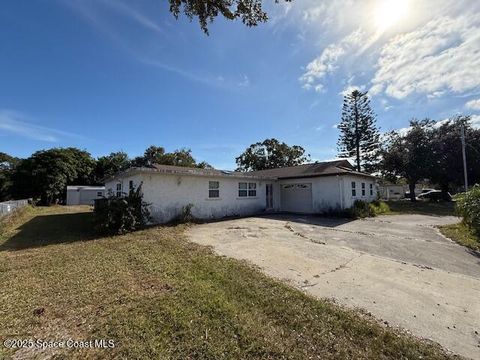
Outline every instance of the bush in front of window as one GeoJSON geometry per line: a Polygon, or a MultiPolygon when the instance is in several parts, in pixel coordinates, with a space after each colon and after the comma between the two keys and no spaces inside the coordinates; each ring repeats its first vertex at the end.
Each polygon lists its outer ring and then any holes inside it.
{"type": "Polygon", "coordinates": [[[140,185],[138,188],[131,188],[127,196],[120,197],[110,193],[106,198],[95,200],[94,211],[94,219],[95,229],[98,233],[112,235],[123,234],[144,228],[150,220],[150,215],[147,203],[143,201],[143,196],[140,185]]]}

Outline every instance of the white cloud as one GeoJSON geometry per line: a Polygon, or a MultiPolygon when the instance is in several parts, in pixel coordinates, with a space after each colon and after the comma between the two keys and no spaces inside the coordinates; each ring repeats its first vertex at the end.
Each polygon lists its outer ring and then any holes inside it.
{"type": "Polygon", "coordinates": [[[338,94],[344,96],[351,93],[355,90],[362,91],[362,93],[365,89],[365,85],[358,86],[356,85],[350,85],[350,84],[348,85],[338,94]]]}
{"type": "Polygon", "coordinates": [[[321,54],[307,65],[304,74],[299,79],[305,89],[309,90],[314,88],[317,92],[323,90],[322,80],[328,75],[334,73],[338,66],[339,60],[347,54],[360,48],[362,43],[364,42],[365,34],[362,30],[358,29],[342,39],[339,43],[333,43],[329,45],[323,50],[321,54]]]}
{"type": "Polygon", "coordinates": [[[247,75],[243,75],[243,76],[242,80],[238,82],[238,86],[241,87],[246,87],[250,86],[250,80],[248,76],[247,75]]]}
{"type": "Polygon", "coordinates": [[[480,115],[472,115],[471,118],[471,123],[472,127],[477,128],[475,129],[480,129],[480,115]]]}
{"type": "Polygon", "coordinates": [[[424,94],[430,97],[441,97],[447,92],[462,93],[480,88],[480,14],[473,13],[453,18],[445,16],[429,21],[426,25],[415,30],[395,37],[384,45],[377,65],[378,69],[372,80],[372,87],[369,91],[373,94],[383,92],[392,97],[400,99],[415,93],[424,94]]]}
{"type": "Polygon", "coordinates": [[[474,110],[480,110],[480,99],[469,100],[465,105],[465,107],[474,110]]]}
{"type": "Polygon", "coordinates": [[[82,136],[61,130],[40,126],[27,121],[32,120],[26,115],[17,111],[5,110],[0,110],[0,133],[3,132],[11,133],[26,138],[48,142],[59,142],[61,138],[69,137],[73,138],[86,139],[82,136]]]}

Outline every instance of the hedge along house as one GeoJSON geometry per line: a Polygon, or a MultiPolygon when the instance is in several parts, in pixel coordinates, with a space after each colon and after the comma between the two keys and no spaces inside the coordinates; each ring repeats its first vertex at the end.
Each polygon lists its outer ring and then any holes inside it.
{"type": "Polygon", "coordinates": [[[106,192],[121,196],[141,184],[145,202],[150,204],[151,216],[156,223],[168,222],[178,216],[184,207],[192,204],[192,215],[201,219],[213,219],[231,216],[241,216],[258,214],[264,212],[288,212],[308,214],[317,214],[336,209],[345,209],[351,207],[356,199],[371,201],[377,198],[375,177],[360,172],[356,172],[347,160],[320,162],[290,167],[250,172],[237,172],[162,165],[154,165],[150,167],[131,168],[106,180],[106,192]]]}

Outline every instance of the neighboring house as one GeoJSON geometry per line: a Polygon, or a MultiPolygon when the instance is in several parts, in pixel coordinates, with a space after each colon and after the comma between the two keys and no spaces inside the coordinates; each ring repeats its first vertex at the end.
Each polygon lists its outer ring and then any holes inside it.
{"type": "Polygon", "coordinates": [[[103,198],[105,194],[105,186],[67,186],[67,194],[66,205],[93,205],[95,199],[103,198]]]}
{"type": "Polygon", "coordinates": [[[389,184],[379,185],[379,193],[381,198],[387,200],[397,200],[405,198],[405,189],[404,185],[389,184]]]}
{"type": "MultiPolygon", "coordinates": [[[[404,184],[405,185],[390,184],[379,184],[379,194],[381,199],[388,200],[397,200],[405,198],[409,193],[409,186],[404,184]]],[[[415,195],[417,196],[427,191],[434,190],[431,188],[425,187],[425,184],[416,184],[415,191],[415,195]]]]}
{"type": "Polygon", "coordinates": [[[338,161],[322,162],[282,168],[251,172],[238,172],[160,165],[142,168],[131,168],[105,180],[107,192],[121,196],[141,184],[145,202],[150,204],[151,215],[154,221],[160,223],[170,221],[180,214],[183,207],[192,204],[192,216],[203,219],[208,219],[256,214],[266,211],[279,211],[312,214],[351,207],[356,199],[368,201],[376,200],[377,192],[375,177],[355,171],[347,159],[338,161]]]}

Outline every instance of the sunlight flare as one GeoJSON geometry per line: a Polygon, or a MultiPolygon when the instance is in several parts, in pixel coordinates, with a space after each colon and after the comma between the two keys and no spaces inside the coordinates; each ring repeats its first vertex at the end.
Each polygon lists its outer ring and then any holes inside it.
{"type": "Polygon", "coordinates": [[[374,13],[374,19],[375,25],[378,31],[382,32],[395,25],[400,21],[405,18],[408,13],[409,9],[409,0],[379,0],[374,13]]]}

